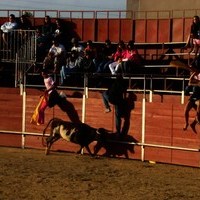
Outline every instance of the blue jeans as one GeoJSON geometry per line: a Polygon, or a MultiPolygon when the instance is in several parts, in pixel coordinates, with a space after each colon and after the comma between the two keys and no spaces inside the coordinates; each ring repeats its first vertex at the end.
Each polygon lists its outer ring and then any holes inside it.
{"type": "MultiPolygon", "coordinates": [[[[119,103],[113,104],[115,108],[115,122],[117,134],[118,132],[120,135],[121,131],[121,120],[122,122],[121,118],[123,113],[123,102],[121,101],[117,102],[119,103]]],[[[102,95],[105,108],[108,109],[110,108],[109,99],[108,91],[104,91],[102,95]]]]}

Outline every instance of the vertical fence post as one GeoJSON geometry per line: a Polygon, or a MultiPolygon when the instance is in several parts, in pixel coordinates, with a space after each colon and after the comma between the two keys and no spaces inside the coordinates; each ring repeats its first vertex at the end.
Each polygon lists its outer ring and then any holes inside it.
{"type": "Polygon", "coordinates": [[[24,134],[26,130],[25,126],[26,122],[26,93],[24,90],[23,94],[23,98],[22,113],[22,147],[24,150],[25,146],[25,134],[24,134]]]}
{"type": "Polygon", "coordinates": [[[141,144],[142,142],[141,149],[141,160],[144,161],[144,152],[145,154],[144,150],[145,146],[144,148],[145,138],[145,111],[146,97],[145,99],[146,93],[146,78],[144,75],[144,90],[142,102],[142,136],[141,141],[142,139],[141,144]]]}

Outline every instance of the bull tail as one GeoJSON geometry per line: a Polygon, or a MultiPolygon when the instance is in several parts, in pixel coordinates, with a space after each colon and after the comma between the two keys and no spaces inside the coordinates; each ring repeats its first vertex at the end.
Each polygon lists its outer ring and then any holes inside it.
{"type": "Polygon", "coordinates": [[[56,118],[52,118],[48,123],[44,130],[43,129],[42,141],[42,145],[45,146],[46,146],[45,140],[44,139],[46,132],[46,131],[50,125],[56,118]]]}

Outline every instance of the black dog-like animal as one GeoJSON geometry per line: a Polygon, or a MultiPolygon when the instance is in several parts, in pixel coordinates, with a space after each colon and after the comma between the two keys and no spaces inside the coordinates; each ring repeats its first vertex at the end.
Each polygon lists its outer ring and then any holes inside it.
{"type": "Polygon", "coordinates": [[[93,155],[89,147],[89,144],[94,141],[101,141],[102,137],[101,136],[103,133],[104,129],[101,128],[99,129],[94,128],[84,123],[76,123],[65,121],[61,119],[57,118],[52,118],[48,123],[46,127],[43,132],[43,145],[44,143],[44,138],[47,130],[50,126],[50,134],[51,135],[46,138],[46,148],[45,155],[49,154],[50,149],[53,143],[62,138],[66,140],[80,145],[80,150],[76,153],[81,153],[83,148],[85,147],[90,155],[92,156],[96,154],[95,152],[93,155]]]}

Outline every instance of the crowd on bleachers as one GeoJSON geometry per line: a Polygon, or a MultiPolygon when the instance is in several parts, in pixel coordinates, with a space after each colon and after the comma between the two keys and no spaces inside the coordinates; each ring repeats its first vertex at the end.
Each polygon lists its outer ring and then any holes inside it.
{"type": "Polygon", "coordinates": [[[114,45],[108,38],[103,44],[98,47],[90,40],[80,43],[80,39],[77,35],[70,38],[68,35],[68,31],[64,23],[61,19],[56,19],[54,24],[49,16],[44,16],[44,24],[38,27],[33,27],[29,19],[26,15],[22,15],[18,20],[12,13],[9,18],[9,22],[5,22],[1,27],[2,34],[3,40],[6,43],[13,30],[36,30],[37,56],[37,62],[43,63],[42,67],[49,70],[54,73],[61,73],[61,84],[67,76],[72,73],[78,72],[82,73],[86,72],[101,73],[109,73],[112,75],[116,75],[117,72],[129,73],[133,71],[133,67],[141,65],[142,59],[134,45],[134,41],[130,41],[126,45],[123,40],[114,45]]]}

